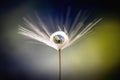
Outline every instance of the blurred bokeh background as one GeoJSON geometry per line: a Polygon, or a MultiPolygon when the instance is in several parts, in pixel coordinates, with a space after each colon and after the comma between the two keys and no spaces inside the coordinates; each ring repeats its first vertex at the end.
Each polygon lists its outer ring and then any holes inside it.
{"type": "MultiPolygon", "coordinates": [[[[103,20],[95,26],[95,28],[83,37],[76,43],[62,51],[62,80],[116,80],[120,79],[120,41],[120,24],[119,5],[114,1],[108,1],[104,2],[100,1],[89,1],[61,0],[27,0],[21,1],[23,0],[19,0],[13,1],[14,0],[11,1],[1,1],[0,4],[0,59],[0,80],[58,80],[58,56],[57,51],[43,44],[22,36],[18,34],[18,25],[23,25],[24,23],[22,18],[27,16],[32,17],[35,22],[34,16],[34,12],[36,12],[43,18],[46,23],[47,21],[47,17],[51,17],[55,21],[57,16],[58,17],[62,15],[63,15],[63,19],[64,21],[65,14],[68,7],[71,7],[71,14],[70,19],[73,19],[78,10],[88,11],[88,15],[90,12],[90,16],[94,16],[103,17],[103,20]]],[[[56,24],[58,22],[55,22],[55,26],[56,24]]]]}

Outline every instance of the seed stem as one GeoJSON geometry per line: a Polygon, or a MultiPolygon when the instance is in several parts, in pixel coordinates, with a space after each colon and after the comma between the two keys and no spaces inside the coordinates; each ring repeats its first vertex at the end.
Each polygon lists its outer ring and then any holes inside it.
{"type": "Polygon", "coordinates": [[[61,49],[58,50],[59,56],[59,80],[61,80],[61,49]]]}

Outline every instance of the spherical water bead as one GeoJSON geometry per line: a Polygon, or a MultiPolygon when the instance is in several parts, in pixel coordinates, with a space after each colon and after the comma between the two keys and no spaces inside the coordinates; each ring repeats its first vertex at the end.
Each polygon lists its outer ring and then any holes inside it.
{"type": "Polygon", "coordinates": [[[52,35],[51,33],[50,40],[50,41],[54,43],[54,44],[52,45],[57,44],[56,47],[58,48],[62,48],[67,42],[68,44],[69,39],[67,35],[64,31],[58,31],[54,32],[52,35]]]}

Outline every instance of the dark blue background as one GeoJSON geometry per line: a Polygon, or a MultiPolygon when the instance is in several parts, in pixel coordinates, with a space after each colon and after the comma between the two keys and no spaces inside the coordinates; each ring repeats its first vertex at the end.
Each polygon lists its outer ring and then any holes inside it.
{"type": "MultiPolygon", "coordinates": [[[[48,13],[48,12],[52,14],[53,15],[55,15],[62,11],[65,12],[68,6],[70,6],[74,12],[76,12],[81,9],[90,11],[94,11],[94,13],[95,15],[104,16],[108,14],[114,15],[118,15],[119,17],[119,2],[114,0],[112,2],[111,0],[105,1],[107,0],[101,1],[103,0],[97,1],[99,0],[95,1],[91,0],[90,1],[84,0],[78,0],[80,1],[74,0],[4,0],[0,1],[0,30],[1,36],[5,36],[1,33],[4,31],[5,26],[2,26],[3,22],[2,23],[2,18],[3,14],[4,16],[17,7],[21,6],[23,4],[29,4],[35,7],[33,8],[36,9],[38,12],[38,14],[41,9],[43,12],[42,14],[48,13]]],[[[7,41],[6,43],[2,38],[4,37],[1,37],[0,40],[0,80],[50,80],[45,76],[39,76],[39,77],[31,73],[32,74],[27,74],[17,62],[9,55],[6,53],[11,53],[12,49],[9,45],[8,47],[7,41]]],[[[120,73],[120,67],[118,66],[114,71],[104,77],[105,79],[107,78],[109,80],[117,80],[115,79],[120,77],[119,71],[120,73]]],[[[102,80],[104,80],[103,78],[102,80]]]]}

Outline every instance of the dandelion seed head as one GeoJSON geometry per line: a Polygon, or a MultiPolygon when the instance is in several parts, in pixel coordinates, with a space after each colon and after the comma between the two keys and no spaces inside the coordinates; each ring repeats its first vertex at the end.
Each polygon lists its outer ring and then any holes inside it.
{"type": "Polygon", "coordinates": [[[58,21],[59,23],[59,20],[57,20],[53,21],[51,17],[50,20],[50,21],[49,25],[46,24],[38,15],[37,13],[36,16],[39,25],[38,25],[35,23],[26,18],[23,18],[25,22],[26,27],[27,25],[31,29],[25,28],[24,27],[20,25],[18,33],[23,35],[34,40],[44,43],[44,44],[53,48],[56,50],[62,49],[62,50],[70,46],[74,43],[77,42],[78,39],[82,37],[93,28],[96,24],[102,20],[102,18],[98,18],[90,20],[90,22],[86,23],[87,19],[89,22],[88,18],[89,19],[87,15],[86,17],[84,12],[83,15],[84,13],[84,17],[81,12],[82,11],[78,12],[78,13],[74,19],[70,24],[69,21],[69,16],[68,18],[69,14],[70,16],[69,11],[68,11],[66,19],[67,20],[63,21],[65,22],[60,24],[55,22],[58,21]],[[52,27],[50,24],[57,24],[57,27],[56,25],[52,25],[52,27]]]}

